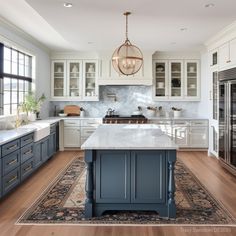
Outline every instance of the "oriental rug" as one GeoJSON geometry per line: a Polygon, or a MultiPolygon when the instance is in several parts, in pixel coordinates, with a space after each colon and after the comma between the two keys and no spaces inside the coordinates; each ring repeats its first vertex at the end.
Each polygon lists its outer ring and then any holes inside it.
{"type": "Polygon", "coordinates": [[[176,163],[175,170],[176,192],[175,199],[177,207],[177,215],[176,219],[164,219],[159,217],[157,213],[153,212],[139,211],[117,211],[107,212],[102,216],[89,219],[84,219],[84,203],[85,195],[84,188],[86,171],[82,156],[73,160],[69,165],[30,207],[26,211],[15,224],[68,224],[91,225],[157,225],[205,225],[223,225],[227,226],[231,225],[236,226],[236,220],[205,188],[185,165],[179,159],[176,163]]]}

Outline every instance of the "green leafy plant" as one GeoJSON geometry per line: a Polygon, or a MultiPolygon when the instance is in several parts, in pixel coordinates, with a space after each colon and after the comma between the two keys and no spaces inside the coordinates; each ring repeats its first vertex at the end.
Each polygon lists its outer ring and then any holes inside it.
{"type": "Polygon", "coordinates": [[[30,93],[25,97],[24,102],[19,106],[21,106],[21,110],[24,112],[29,113],[29,112],[34,113],[40,112],[41,105],[42,105],[46,98],[44,94],[43,94],[37,99],[34,93],[32,92],[30,93]]]}

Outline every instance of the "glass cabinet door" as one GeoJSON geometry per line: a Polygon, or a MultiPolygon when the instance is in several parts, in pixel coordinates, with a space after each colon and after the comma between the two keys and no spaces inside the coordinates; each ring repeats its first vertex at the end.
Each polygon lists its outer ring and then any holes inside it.
{"type": "Polygon", "coordinates": [[[98,72],[98,68],[97,61],[84,61],[84,72],[83,70],[84,76],[84,98],[88,100],[97,100],[98,96],[98,86],[97,82],[98,72]]]}
{"type": "Polygon", "coordinates": [[[53,82],[53,96],[56,97],[61,97],[65,96],[65,76],[65,62],[63,61],[53,61],[52,64],[53,82]]]}
{"type": "Polygon", "coordinates": [[[83,64],[79,61],[68,61],[67,67],[68,69],[68,86],[69,90],[68,95],[70,97],[81,97],[81,83],[82,71],[81,64],[83,64]]]}
{"type": "Polygon", "coordinates": [[[167,74],[167,62],[163,62],[165,61],[161,62],[155,62],[154,65],[154,70],[155,86],[155,90],[154,92],[156,97],[166,97],[168,92],[167,74]]]}
{"type": "Polygon", "coordinates": [[[199,81],[198,76],[199,78],[198,69],[198,62],[190,61],[185,63],[185,74],[186,72],[185,79],[186,79],[185,88],[186,89],[185,96],[190,97],[198,97],[198,83],[199,81]]]}
{"type": "Polygon", "coordinates": [[[175,61],[171,61],[170,64],[170,85],[171,93],[170,95],[171,97],[180,98],[182,97],[182,93],[183,79],[183,74],[182,76],[183,71],[182,66],[182,62],[175,61]]]}

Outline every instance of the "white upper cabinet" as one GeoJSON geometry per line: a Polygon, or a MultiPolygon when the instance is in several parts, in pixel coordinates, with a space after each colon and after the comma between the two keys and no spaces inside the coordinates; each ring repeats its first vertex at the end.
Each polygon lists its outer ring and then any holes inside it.
{"type": "Polygon", "coordinates": [[[66,82],[66,62],[62,60],[55,60],[57,61],[52,61],[51,68],[52,68],[51,73],[52,71],[52,84],[51,88],[52,88],[51,92],[51,96],[55,98],[62,98],[66,96],[66,89],[67,91],[66,82]]]}
{"type": "Polygon", "coordinates": [[[99,98],[98,93],[98,60],[53,60],[51,68],[52,68],[51,100],[64,101],[98,101],[99,98]]]}
{"type": "Polygon", "coordinates": [[[150,52],[143,52],[143,64],[141,68],[136,74],[128,76],[119,73],[114,70],[111,59],[112,55],[112,52],[101,52],[100,51],[99,56],[101,59],[99,78],[98,81],[99,85],[152,85],[153,81],[152,74],[152,53],[150,52]]]}
{"type": "Polygon", "coordinates": [[[200,69],[199,60],[153,60],[153,75],[154,79],[153,92],[153,99],[157,101],[163,101],[167,100],[172,101],[196,101],[200,100],[200,69]]]}
{"type": "Polygon", "coordinates": [[[219,66],[220,70],[223,70],[231,68],[236,66],[236,38],[232,40],[225,43],[219,47],[219,66]]]}
{"type": "Polygon", "coordinates": [[[95,60],[89,60],[85,61],[84,60],[83,66],[84,66],[83,70],[84,74],[83,81],[83,100],[90,101],[98,101],[98,62],[95,60]]]}

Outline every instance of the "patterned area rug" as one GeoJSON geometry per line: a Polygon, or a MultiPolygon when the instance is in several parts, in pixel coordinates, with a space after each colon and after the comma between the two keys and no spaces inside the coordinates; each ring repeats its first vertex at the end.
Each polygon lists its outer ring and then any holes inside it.
{"type": "Polygon", "coordinates": [[[175,198],[177,207],[177,219],[164,219],[159,217],[157,213],[153,212],[134,211],[132,212],[128,211],[106,212],[103,216],[90,219],[89,220],[84,218],[84,199],[85,195],[84,191],[85,177],[85,163],[83,162],[83,158],[76,158],[66,169],[38,199],[20,218],[17,222],[17,224],[90,224],[116,225],[123,224],[142,224],[161,225],[165,224],[198,225],[235,225],[236,221],[211,195],[199,182],[185,165],[181,161],[177,161],[175,170],[176,186],[176,194],[175,198]]]}

